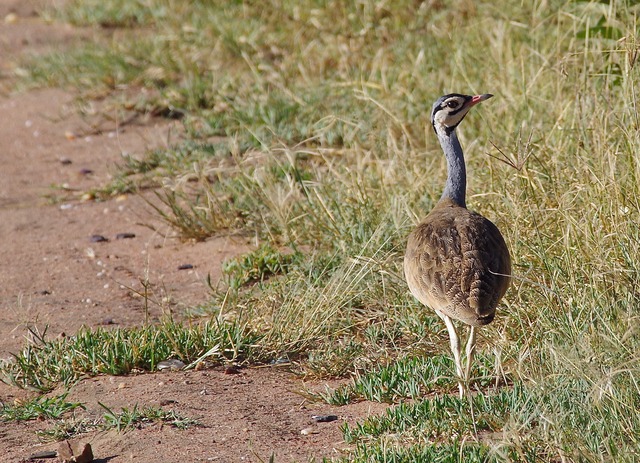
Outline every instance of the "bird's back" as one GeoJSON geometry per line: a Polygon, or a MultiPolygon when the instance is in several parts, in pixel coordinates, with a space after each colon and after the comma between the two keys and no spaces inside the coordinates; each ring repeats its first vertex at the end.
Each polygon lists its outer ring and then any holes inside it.
{"type": "Polygon", "coordinates": [[[405,275],[411,292],[420,302],[453,318],[474,326],[480,326],[490,323],[494,317],[496,307],[509,286],[511,267],[509,251],[499,230],[491,221],[448,200],[442,200],[436,206],[409,236],[404,263],[405,275]]]}

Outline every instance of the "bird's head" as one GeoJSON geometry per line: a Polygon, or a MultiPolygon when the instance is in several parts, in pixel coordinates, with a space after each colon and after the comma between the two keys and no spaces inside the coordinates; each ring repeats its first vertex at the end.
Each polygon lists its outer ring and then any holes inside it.
{"type": "Polygon", "coordinates": [[[434,130],[437,134],[449,135],[463,119],[471,108],[477,104],[492,97],[492,94],[472,95],[454,94],[445,95],[439,98],[434,104],[432,110],[431,119],[434,130]]]}

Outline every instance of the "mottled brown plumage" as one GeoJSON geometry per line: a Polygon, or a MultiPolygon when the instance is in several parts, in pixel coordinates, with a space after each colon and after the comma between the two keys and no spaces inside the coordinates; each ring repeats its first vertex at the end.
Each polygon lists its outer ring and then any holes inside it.
{"type": "Polygon", "coordinates": [[[413,295],[423,304],[452,318],[473,326],[484,326],[493,320],[498,303],[508,288],[511,269],[509,253],[502,235],[493,223],[479,214],[459,206],[450,200],[446,199],[439,202],[428,215],[409,236],[405,257],[404,268],[408,285],[413,295]]]}
{"type": "Polygon", "coordinates": [[[472,359],[475,349],[475,328],[490,323],[494,319],[497,306],[510,284],[511,265],[509,252],[501,233],[493,223],[481,215],[466,208],[466,170],[463,152],[455,132],[456,128],[472,107],[493,95],[487,94],[474,96],[457,94],[450,94],[439,98],[433,106],[431,121],[447,160],[447,180],[442,197],[433,209],[409,236],[404,263],[404,270],[408,285],[412,293],[420,302],[434,310],[445,322],[450,338],[451,348],[455,362],[461,397],[467,391],[472,359]],[[466,364],[463,370],[458,333],[451,319],[458,320],[470,326],[469,335],[466,347],[466,364]]]}

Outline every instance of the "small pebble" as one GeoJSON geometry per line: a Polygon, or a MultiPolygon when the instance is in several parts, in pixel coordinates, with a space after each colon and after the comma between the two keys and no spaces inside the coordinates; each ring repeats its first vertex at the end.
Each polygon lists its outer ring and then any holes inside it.
{"type": "Polygon", "coordinates": [[[177,404],[178,402],[177,400],[169,399],[163,399],[160,401],[160,405],[163,406],[174,404],[177,404]]]}
{"type": "Polygon", "coordinates": [[[105,237],[102,235],[92,235],[90,238],[90,242],[95,242],[93,243],[102,242],[108,242],[109,240],[105,237]]]}
{"type": "Polygon", "coordinates": [[[300,432],[301,435],[304,435],[317,434],[318,432],[315,428],[309,427],[302,429],[300,432]]]}
{"type": "MultiPolygon", "coordinates": [[[[13,24],[17,22],[18,20],[18,15],[14,13],[10,13],[5,16],[4,20],[6,24],[13,24]]],[[[32,121],[28,121],[26,122],[30,122],[32,121]]]]}
{"type": "Polygon", "coordinates": [[[126,233],[119,233],[116,235],[116,239],[128,239],[135,238],[136,235],[133,233],[128,233],[124,232],[126,233]]]}
{"type": "Polygon", "coordinates": [[[231,365],[229,366],[227,366],[224,371],[224,374],[230,375],[235,374],[240,374],[241,372],[239,368],[235,366],[231,365]]]}
{"type": "Polygon", "coordinates": [[[168,370],[173,371],[182,369],[185,367],[185,363],[178,359],[168,359],[158,363],[157,368],[159,371],[168,370]]]}
{"type": "Polygon", "coordinates": [[[183,264],[178,266],[178,270],[183,270],[192,269],[195,267],[191,264],[183,264]]]}
{"type": "Polygon", "coordinates": [[[66,440],[59,443],[57,452],[58,460],[63,463],[90,463],[94,461],[94,458],[91,446],[89,443],[77,441],[78,440],[66,440]]]}
{"type": "Polygon", "coordinates": [[[290,360],[286,357],[281,357],[276,359],[275,359],[270,362],[271,365],[279,365],[286,364],[290,363],[290,360]]]}
{"type": "Polygon", "coordinates": [[[60,163],[63,165],[68,165],[72,164],[72,160],[68,158],[63,158],[65,157],[61,158],[60,159],[60,163]]]}
{"type": "Polygon", "coordinates": [[[86,168],[83,168],[78,172],[82,175],[89,175],[94,173],[94,171],[90,169],[86,168]]]}

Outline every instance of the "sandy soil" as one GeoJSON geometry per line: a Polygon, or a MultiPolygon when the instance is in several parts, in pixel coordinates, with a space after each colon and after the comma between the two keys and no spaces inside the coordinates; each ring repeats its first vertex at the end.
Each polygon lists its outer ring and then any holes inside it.
{"type": "MultiPolygon", "coordinates": [[[[130,326],[144,322],[144,303],[136,293],[148,277],[152,290],[151,318],[156,319],[168,310],[179,315],[185,307],[203,302],[209,297],[204,278],[219,279],[222,261],[247,250],[251,244],[238,238],[222,237],[199,243],[183,243],[171,237],[170,231],[155,219],[139,196],[123,196],[106,202],[80,201],[75,193],[106,182],[123,154],[139,155],[181,135],[179,123],[145,117],[122,127],[106,119],[100,121],[100,133],[88,134],[89,122],[74,108],[72,92],[55,88],[12,94],[10,76],[20,56],[65,47],[102,32],[44,23],[35,12],[43,1],[3,0],[0,6],[0,253],[0,359],[23,347],[29,327],[54,337],[64,333],[70,334],[82,326],[130,326]],[[92,242],[92,234],[107,237],[107,242],[92,242]],[[133,233],[134,238],[116,239],[118,233],[133,233]],[[181,264],[192,264],[191,270],[178,270],[181,264]]],[[[122,377],[98,377],[82,381],[73,388],[68,399],[86,404],[87,410],[76,413],[79,418],[102,416],[98,401],[115,410],[125,407],[161,406],[200,421],[203,425],[182,431],[168,426],[152,425],[124,433],[114,431],[89,433],[78,437],[91,443],[96,460],[115,463],[133,461],[226,461],[261,462],[276,454],[276,462],[307,461],[312,457],[337,456],[344,446],[339,426],[385,408],[377,404],[358,404],[338,409],[306,401],[297,391],[324,387],[321,383],[305,385],[292,374],[278,368],[253,368],[231,376],[217,370],[147,374],[122,377]],[[338,422],[314,424],[310,417],[315,414],[337,414],[338,422]],[[312,432],[304,436],[300,430],[310,427],[312,432]]],[[[52,425],[46,422],[3,423],[0,428],[0,462],[24,461],[34,452],[58,447],[56,443],[41,443],[34,432],[52,425]]],[[[26,391],[0,384],[0,403],[11,403],[28,395],[26,391]]]]}

